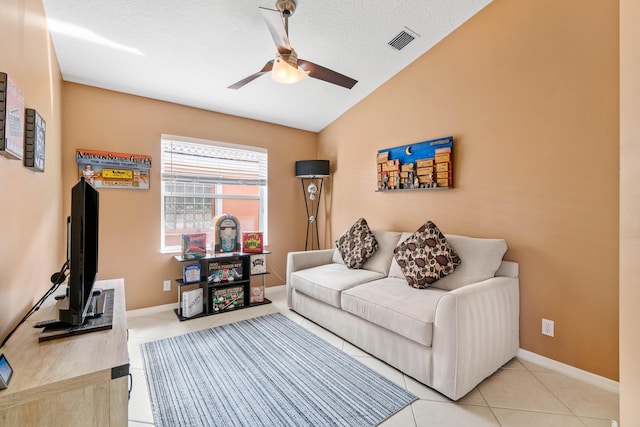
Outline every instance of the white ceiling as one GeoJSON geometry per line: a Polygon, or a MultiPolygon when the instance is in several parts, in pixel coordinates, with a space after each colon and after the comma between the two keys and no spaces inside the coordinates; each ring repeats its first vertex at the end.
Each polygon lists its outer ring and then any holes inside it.
{"type": "Polygon", "coordinates": [[[488,4],[492,0],[299,0],[296,12],[289,20],[289,39],[298,56],[358,80],[351,90],[309,77],[294,85],[278,84],[265,75],[238,90],[227,89],[229,85],[260,70],[277,52],[258,6],[275,9],[275,0],[43,0],[57,56],[64,80],[316,132],[321,130],[437,43],[488,4]],[[420,35],[400,52],[386,44],[405,28],[420,35]]]}

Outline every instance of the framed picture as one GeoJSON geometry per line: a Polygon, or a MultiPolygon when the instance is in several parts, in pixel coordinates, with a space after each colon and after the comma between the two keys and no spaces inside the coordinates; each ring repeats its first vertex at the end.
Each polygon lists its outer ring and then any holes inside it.
{"type": "Polygon", "coordinates": [[[0,73],[0,154],[8,158],[21,160],[23,158],[24,144],[24,116],[25,112],[24,105],[24,97],[22,93],[9,77],[6,73],[0,73]]]}
{"type": "Polygon", "coordinates": [[[422,189],[453,189],[453,136],[441,138],[392,148],[379,150],[376,158],[377,180],[377,191],[417,190],[422,189]]]}
{"type": "Polygon", "coordinates": [[[24,166],[38,172],[44,172],[45,156],[45,142],[46,124],[44,120],[36,110],[28,108],[25,111],[25,136],[24,159],[24,166]]]}

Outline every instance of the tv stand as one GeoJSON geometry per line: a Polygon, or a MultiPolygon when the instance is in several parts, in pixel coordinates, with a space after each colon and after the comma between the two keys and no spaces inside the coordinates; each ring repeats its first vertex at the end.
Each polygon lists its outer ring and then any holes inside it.
{"type": "MultiPolygon", "coordinates": [[[[101,289],[94,289],[90,300],[89,307],[87,311],[86,318],[90,319],[101,316],[105,312],[107,301],[106,294],[113,291],[111,290],[104,291],[101,289]]],[[[111,298],[111,307],[112,305],[112,296],[111,298]]]]}
{"type": "Polygon", "coordinates": [[[114,297],[114,289],[106,289],[99,292],[94,292],[91,298],[90,305],[84,322],[80,325],[71,325],[61,322],[57,322],[49,325],[45,325],[45,327],[38,339],[41,342],[76,335],[100,331],[112,328],[114,297]]]}
{"type": "Polygon", "coordinates": [[[127,348],[127,332],[125,306],[124,279],[98,281],[97,286],[113,290],[112,329],[43,342],[38,341],[41,330],[32,327],[37,321],[58,317],[55,296],[48,298],[37,312],[18,328],[2,349],[12,364],[14,375],[8,388],[0,391],[0,425],[4,419],[9,425],[24,426],[32,425],[71,426],[127,426],[128,408],[129,358],[127,348]]]}

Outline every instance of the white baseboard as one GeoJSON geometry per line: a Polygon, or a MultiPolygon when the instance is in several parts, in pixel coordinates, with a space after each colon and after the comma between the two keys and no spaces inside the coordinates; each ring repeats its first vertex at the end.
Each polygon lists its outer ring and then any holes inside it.
{"type": "Polygon", "coordinates": [[[125,313],[128,315],[148,315],[175,309],[178,308],[177,303],[168,304],[156,306],[133,310],[130,310],[125,313]]]}
{"type": "Polygon", "coordinates": [[[620,393],[619,382],[591,373],[580,369],[554,360],[520,348],[517,353],[517,357],[524,360],[535,364],[547,369],[552,370],[570,377],[593,385],[614,393],[618,394],[620,393]]]}

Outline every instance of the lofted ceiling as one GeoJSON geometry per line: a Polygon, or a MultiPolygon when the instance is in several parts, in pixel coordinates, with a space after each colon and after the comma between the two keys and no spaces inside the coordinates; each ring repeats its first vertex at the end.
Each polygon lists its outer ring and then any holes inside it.
{"type": "Polygon", "coordinates": [[[258,7],[275,8],[275,0],[43,0],[54,46],[64,80],[310,131],[318,132],[432,47],[488,4],[492,0],[298,0],[296,11],[289,20],[289,40],[299,57],[346,75],[359,82],[350,90],[311,77],[291,85],[276,83],[267,73],[238,90],[228,89],[230,85],[258,71],[276,55],[276,48],[258,7]],[[402,30],[416,37],[400,51],[388,45],[402,30]]]}

